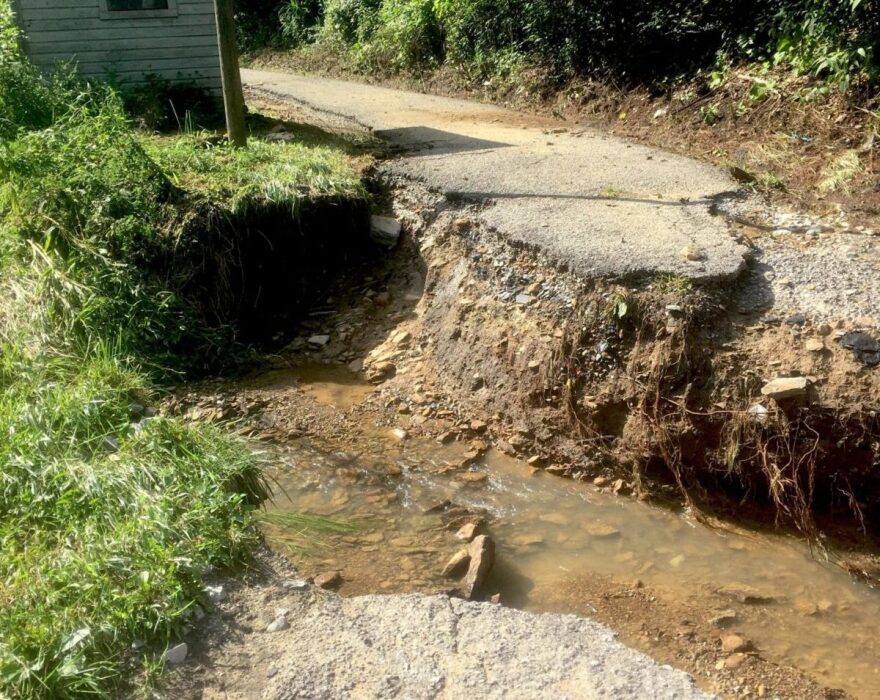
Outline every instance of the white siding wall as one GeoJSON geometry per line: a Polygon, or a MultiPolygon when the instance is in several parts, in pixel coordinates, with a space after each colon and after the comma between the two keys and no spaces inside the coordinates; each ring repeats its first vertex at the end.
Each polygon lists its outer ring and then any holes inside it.
{"type": "Polygon", "coordinates": [[[193,83],[216,92],[220,91],[220,73],[213,0],[177,0],[177,16],[167,17],[101,19],[101,0],[15,0],[14,6],[25,34],[25,47],[33,62],[43,69],[51,70],[62,62],[74,61],[82,75],[113,79],[121,84],[136,84],[142,81],[144,75],[153,73],[168,81],[193,83]]]}

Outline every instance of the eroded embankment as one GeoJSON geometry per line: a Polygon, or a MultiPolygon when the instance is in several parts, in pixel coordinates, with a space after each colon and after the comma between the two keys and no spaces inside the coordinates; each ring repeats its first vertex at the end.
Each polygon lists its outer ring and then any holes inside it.
{"type": "MultiPolygon", "coordinates": [[[[880,515],[880,485],[876,479],[880,462],[880,373],[840,343],[853,328],[846,323],[813,325],[805,318],[778,319],[737,313],[737,283],[696,287],[684,277],[661,275],[626,281],[583,279],[548,263],[537,251],[513,246],[482,226],[473,208],[435,196],[410,182],[396,182],[395,209],[415,239],[428,274],[414,334],[426,370],[467,415],[481,416],[498,448],[549,471],[584,478],[612,479],[615,490],[648,495],[676,485],[680,495],[699,504],[754,503],[758,513],[777,515],[815,535],[815,522],[862,523],[874,531],[880,515]]],[[[366,360],[367,376],[388,376],[403,352],[383,345],[366,360]]]]}
{"type": "Polygon", "coordinates": [[[162,279],[163,285],[178,292],[210,323],[233,325],[241,339],[248,341],[268,341],[278,332],[287,329],[321,294],[329,283],[355,261],[368,256],[372,249],[369,237],[369,205],[365,198],[337,196],[307,198],[293,206],[290,202],[255,204],[232,211],[206,201],[188,206],[167,230],[173,231],[162,244],[143,251],[144,264],[162,279]]]}

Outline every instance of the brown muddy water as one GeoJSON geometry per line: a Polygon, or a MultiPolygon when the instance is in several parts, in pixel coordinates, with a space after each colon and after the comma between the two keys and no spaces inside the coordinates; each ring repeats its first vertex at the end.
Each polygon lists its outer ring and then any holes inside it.
{"type": "MultiPolygon", "coordinates": [[[[528,610],[589,613],[590,606],[571,599],[576,582],[598,574],[625,582],[639,580],[662,596],[672,596],[708,618],[724,610],[735,610],[738,619],[729,627],[751,640],[765,659],[801,669],[827,686],[843,688],[861,698],[880,698],[880,647],[876,628],[880,615],[880,595],[812,552],[797,538],[728,529],[710,529],[695,522],[687,513],[673,512],[602,492],[590,485],[532,472],[526,464],[491,451],[469,469],[486,475],[484,481],[464,481],[461,470],[453,468],[466,448],[427,440],[397,439],[390,430],[379,431],[347,452],[327,452],[304,442],[286,446],[277,453],[276,497],[269,509],[326,516],[351,523],[357,529],[346,533],[307,533],[276,525],[266,525],[267,540],[278,550],[287,551],[305,573],[337,568],[345,578],[343,594],[449,590],[454,584],[439,575],[444,563],[463,545],[443,525],[439,514],[426,512],[444,499],[469,509],[486,511],[499,556],[488,589],[500,592],[503,603],[528,610]]],[[[317,400],[347,408],[371,390],[332,373],[320,377],[308,371],[298,374],[314,383],[305,389],[317,400]]]]}

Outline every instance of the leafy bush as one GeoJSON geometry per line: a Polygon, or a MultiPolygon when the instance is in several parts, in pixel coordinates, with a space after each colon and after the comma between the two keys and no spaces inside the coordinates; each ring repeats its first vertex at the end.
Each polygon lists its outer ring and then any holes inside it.
{"type": "Polygon", "coordinates": [[[295,47],[312,42],[322,21],[324,10],[323,0],[289,0],[279,8],[279,20],[282,37],[287,45],[295,47]]]}
{"type": "Polygon", "coordinates": [[[847,88],[855,79],[877,80],[880,33],[880,0],[635,0],[626,4],[609,0],[583,0],[574,4],[568,0],[327,0],[323,15],[314,0],[290,0],[298,41],[332,38],[351,47],[370,69],[418,70],[444,59],[471,72],[490,73],[498,66],[510,65],[512,57],[520,57],[549,68],[562,80],[576,75],[613,78],[617,83],[662,83],[714,65],[721,54],[731,61],[745,60],[774,61],[847,88]],[[308,27],[308,22],[323,23],[323,33],[308,27]]]}
{"type": "Polygon", "coordinates": [[[442,58],[443,45],[441,28],[434,11],[434,0],[384,0],[378,13],[378,29],[371,31],[371,39],[363,54],[363,58],[379,67],[396,71],[411,71],[420,70],[437,65],[442,58]]]}

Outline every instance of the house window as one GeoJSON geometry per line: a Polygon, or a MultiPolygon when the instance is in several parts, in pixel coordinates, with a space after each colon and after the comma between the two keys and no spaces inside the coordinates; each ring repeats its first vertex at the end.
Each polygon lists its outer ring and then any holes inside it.
{"type": "Polygon", "coordinates": [[[177,17],[177,0],[100,0],[100,15],[102,19],[127,19],[173,17],[177,17]]]}
{"type": "Polygon", "coordinates": [[[151,10],[168,10],[168,0],[107,0],[108,10],[112,12],[117,11],[121,12],[151,10]]]}

